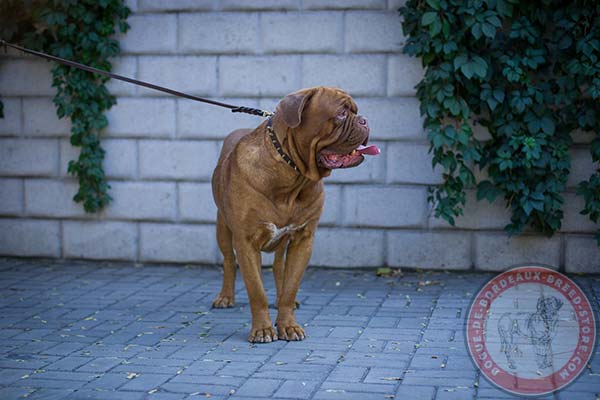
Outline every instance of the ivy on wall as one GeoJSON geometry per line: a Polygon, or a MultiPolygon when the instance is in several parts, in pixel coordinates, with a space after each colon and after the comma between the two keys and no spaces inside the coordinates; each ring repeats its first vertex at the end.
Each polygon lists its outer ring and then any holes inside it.
{"type": "MultiPolygon", "coordinates": [[[[124,0],[68,0],[24,1],[8,0],[0,10],[10,22],[3,33],[10,40],[22,41],[25,46],[108,71],[111,70],[110,58],[119,54],[120,50],[118,42],[113,37],[117,31],[125,33],[129,27],[126,20],[131,10],[124,5],[124,0]]],[[[69,162],[68,172],[78,178],[79,189],[73,200],[82,203],[86,212],[96,212],[110,202],[111,198],[108,193],[109,188],[102,165],[105,153],[100,143],[99,132],[107,126],[107,120],[103,113],[117,103],[115,99],[108,91],[106,85],[108,78],[95,75],[81,70],[57,64],[52,67],[52,86],[56,88],[57,92],[53,99],[59,118],[68,117],[71,121],[71,145],[81,147],[79,158],[69,162]]]]}
{"type": "MultiPolygon", "coordinates": [[[[435,166],[440,165],[444,171],[442,184],[430,189],[429,199],[434,205],[435,215],[454,225],[456,217],[462,215],[466,200],[465,189],[477,187],[477,200],[486,199],[491,202],[502,196],[511,211],[511,220],[505,229],[511,234],[521,233],[526,226],[549,236],[560,229],[563,216],[564,193],[571,165],[569,150],[573,144],[572,133],[577,130],[594,133],[590,154],[594,162],[600,162],[600,3],[589,0],[562,1],[546,0],[528,2],[515,0],[409,0],[400,10],[404,33],[407,37],[404,53],[422,58],[426,71],[423,79],[416,88],[435,166]],[[482,141],[474,136],[473,127],[476,123],[488,129],[491,137],[482,141]],[[474,168],[482,170],[488,176],[477,182],[474,168]]],[[[600,167],[585,181],[580,183],[577,192],[585,200],[585,208],[581,212],[597,223],[600,216],[600,167]]],[[[600,230],[595,238],[600,246],[600,230]]]]}

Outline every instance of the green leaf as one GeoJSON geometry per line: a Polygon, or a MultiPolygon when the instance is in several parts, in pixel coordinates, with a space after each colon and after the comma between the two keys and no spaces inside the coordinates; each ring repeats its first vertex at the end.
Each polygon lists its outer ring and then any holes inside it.
{"type": "Polygon", "coordinates": [[[472,62],[467,62],[460,67],[461,71],[465,77],[469,79],[472,78],[475,72],[474,69],[474,63],[472,62]]]}
{"type": "Polygon", "coordinates": [[[555,125],[552,119],[548,117],[543,117],[540,122],[541,128],[545,133],[549,135],[553,135],[555,131],[555,125]]]}
{"type": "Polygon", "coordinates": [[[492,39],[495,37],[496,33],[496,29],[493,25],[485,23],[481,25],[481,29],[484,35],[489,38],[492,39]]]}
{"type": "Polygon", "coordinates": [[[425,14],[424,12],[422,19],[421,18],[421,23],[423,26],[427,26],[431,24],[437,19],[438,19],[438,16],[436,12],[426,12],[425,14]]]}
{"type": "Polygon", "coordinates": [[[440,10],[440,0],[426,0],[426,2],[429,6],[435,10],[440,10]]]}
{"type": "Polygon", "coordinates": [[[488,180],[484,180],[478,184],[476,196],[477,200],[487,199],[489,203],[493,203],[498,196],[503,192],[495,186],[492,182],[488,180]]]}

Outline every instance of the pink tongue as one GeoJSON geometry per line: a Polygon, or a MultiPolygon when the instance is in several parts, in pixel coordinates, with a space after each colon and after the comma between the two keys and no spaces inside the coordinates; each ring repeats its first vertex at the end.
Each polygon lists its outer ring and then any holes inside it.
{"type": "Polygon", "coordinates": [[[361,154],[373,155],[377,155],[381,153],[378,147],[374,145],[366,146],[360,145],[356,150],[361,154]]]}

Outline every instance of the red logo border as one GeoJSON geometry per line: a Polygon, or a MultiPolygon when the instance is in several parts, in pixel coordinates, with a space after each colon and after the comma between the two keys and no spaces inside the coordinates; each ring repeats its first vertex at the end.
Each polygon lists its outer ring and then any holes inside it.
{"type": "Polygon", "coordinates": [[[578,377],[590,360],[594,352],[596,335],[596,320],[590,303],[584,292],[568,277],[552,269],[539,266],[520,266],[503,272],[486,283],[475,297],[470,307],[467,319],[465,337],[471,358],[484,376],[496,386],[513,394],[522,395],[537,396],[555,392],[565,387],[578,377]],[[559,291],[571,304],[575,312],[579,327],[578,342],[573,353],[568,360],[559,370],[548,376],[539,378],[519,378],[500,367],[491,357],[487,351],[485,342],[482,338],[485,331],[486,316],[494,300],[505,291],[522,283],[534,283],[543,284],[559,291]],[[578,299],[578,304],[573,302],[578,299]],[[583,333],[584,328],[587,332],[583,333]]]}

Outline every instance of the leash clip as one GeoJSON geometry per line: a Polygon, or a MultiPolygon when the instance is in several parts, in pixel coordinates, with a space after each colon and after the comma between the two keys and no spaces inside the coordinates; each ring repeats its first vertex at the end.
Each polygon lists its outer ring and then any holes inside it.
{"type": "Polygon", "coordinates": [[[267,111],[249,107],[241,106],[239,107],[235,107],[230,110],[234,113],[245,113],[258,116],[265,117],[269,117],[274,115],[274,113],[272,112],[267,111]]]}

